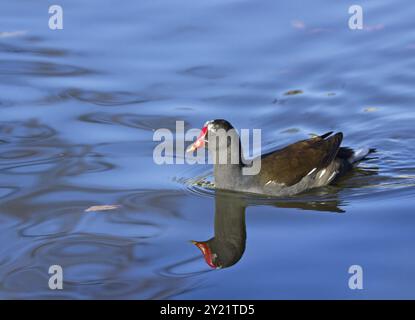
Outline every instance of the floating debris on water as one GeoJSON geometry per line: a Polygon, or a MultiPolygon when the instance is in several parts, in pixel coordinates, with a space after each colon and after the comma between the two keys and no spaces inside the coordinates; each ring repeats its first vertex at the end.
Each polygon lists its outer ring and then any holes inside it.
{"type": "Polygon", "coordinates": [[[300,129],[296,128],[288,128],[288,129],[281,131],[281,133],[292,134],[300,132],[300,129]]]}
{"type": "Polygon", "coordinates": [[[374,112],[378,111],[378,108],[374,107],[368,107],[363,110],[365,112],[374,112]]]}
{"type": "Polygon", "coordinates": [[[112,210],[116,209],[120,207],[120,205],[95,205],[97,206],[92,206],[86,209],[85,212],[89,212],[102,211],[112,210]]]}
{"type": "Polygon", "coordinates": [[[304,92],[301,90],[297,90],[297,89],[295,90],[290,90],[284,93],[284,95],[296,95],[301,94],[304,92]]]}
{"type": "Polygon", "coordinates": [[[193,186],[201,187],[210,189],[214,189],[215,188],[215,184],[212,182],[206,179],[202,179],[198,181],[197,180],[194,184],[193,182],[193,186]]]}

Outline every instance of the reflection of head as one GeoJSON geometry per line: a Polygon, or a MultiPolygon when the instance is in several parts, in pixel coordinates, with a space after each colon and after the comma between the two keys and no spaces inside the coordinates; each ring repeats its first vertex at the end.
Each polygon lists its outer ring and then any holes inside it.
{"type": "Polygon", "coordinates": [[[192,241],[192,243],[198,247],[201,251],[204,257],[206,262],[210,267],[215,268],[221,268],[221,266],[217,264],[216,259],[217,261],[217,255],[212,253],[211,249],[207,243],[208,242],[202,242],[192,241]]]}
{"type": "Polygon", "coordinates": [[[240,243],[234,243],[226,241],[222,241],[215,238],[213,238],[207,241],[200,241],[202,242],[192,241],[193,245],[194,244],[199,248],[203,255],[207,264],[212,268],[217,269],[229,267],[235,264],[240,260],[245,249],[245,239],[241,239],[240,243]]]}

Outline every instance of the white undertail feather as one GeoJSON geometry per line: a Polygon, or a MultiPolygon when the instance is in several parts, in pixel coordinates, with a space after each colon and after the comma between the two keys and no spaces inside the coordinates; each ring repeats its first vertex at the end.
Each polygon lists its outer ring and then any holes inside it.
{"type": "Polygon", "coordinates": [[[351,163],[354,163],[359,161],[366,157],[370,152],[370,149],[368,148],[361,148],[356,150],[355,149],[354,154],[347,160],[351,163]]]}

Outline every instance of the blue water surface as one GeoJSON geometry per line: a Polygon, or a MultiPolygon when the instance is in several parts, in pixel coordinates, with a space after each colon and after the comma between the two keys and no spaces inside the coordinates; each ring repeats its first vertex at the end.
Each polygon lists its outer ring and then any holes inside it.
{"type": "MultiPolygon", "coordinates": [[[[60,0],[63,11],[63,30],[50,30],[48,8],[56,2],[23,0],[2,3],[0,13],[0,298],[95,299],[358,299],[415,298],[415,128],[415,32],[413,0],[358,1],[363,10],[363,30],[349,29],[349,1],[274,1],[270,0],[194,1],[172,0],[136,1],[94,0],[60,0]],[[176,121],[184,121],[185,129],[200,128],[205,121],[217,118],[228,119],[236,128],[261,129],[263,149],[268,150],[327,131],[343,131],[345,146],[376,148],[377,152],[352,172],[330,186],[288,199],[258,199],[247,195],[245,213],[236,219],[245,219],[246,248],[231,267],[211,269],[190,240],[209,240],[218,228],[228,228],[232,213],[214,209],[223,199],[207,188],[193,185],[197,177],[210,177],[211,165],[156,165],[153,160],[153,132],[160,128],[175,129],[176,121]],[[64,276],[63,290],[49,290],[50,265],[61,265],[64,276]],[[352,264],[363,268],[363,290],[350,290],[348,283],[352,264]],[[114,205],[112,210],[86,210],[98,205],[114,205]]],[[[237,195],[227,195],[226,201],[242,201],[237,195]]]]}

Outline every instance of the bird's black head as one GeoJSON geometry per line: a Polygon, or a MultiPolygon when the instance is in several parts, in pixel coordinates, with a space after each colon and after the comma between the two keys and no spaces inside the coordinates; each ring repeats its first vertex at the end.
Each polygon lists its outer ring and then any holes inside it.
{"type": "Polygon", "coordinates": [[[207,142],[209,141],[209,137],[213,137],[217,136],[221,134],[226,134],[230,131],[234,129],[232,125],[226,120],[222,119],[211,120],[206,122],[203,126],[200,134],[194,143],[190,145],[187,149],[188,152],[191,152],[199,148],[204,147],[207,142]]]}

